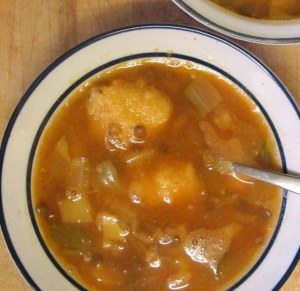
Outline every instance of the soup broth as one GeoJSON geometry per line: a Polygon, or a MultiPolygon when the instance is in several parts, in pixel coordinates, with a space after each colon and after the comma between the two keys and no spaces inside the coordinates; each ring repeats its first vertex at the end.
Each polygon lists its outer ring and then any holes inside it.
{"type": "Polygon", "coordinates": [[[177,59],[158,58],[132,61],[107,69],[83,84],[60,105],[41,136],[36,153],[32,181],[32,193],[36,219],[46,245],[66,272],[89,290],[218,290],[227,288],[248,271],[264,250],[276,225],[281,205],[281,191],[272,186],[232,173],[228,161],[240,162],[260,168],[279,170],[279,159],[277,149],[272,133],[255,103],[240,89],[230,81],[219,74],[203,66],[177,59]]]}
{"type": "Polygon", "coordinates": [[[300,0],[209,0],[229,10],[244,16],[261,19],[274,20],[286,20],[300,17],[300,0]]]}

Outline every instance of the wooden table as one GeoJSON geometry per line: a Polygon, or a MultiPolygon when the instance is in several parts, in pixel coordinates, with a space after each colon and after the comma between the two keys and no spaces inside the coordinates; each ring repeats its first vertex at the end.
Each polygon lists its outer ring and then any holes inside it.
{"type": "MultiPolygon", "coordinates": [[[[123,26],[145,23],[173,23],[189,25],[206,29],[177,8],[170,0],[38,0],[0,0],[0,133],[1,139],[11,114],[24,92],[41,71],[65,51],[88,38],[100,33],[123,26]]],[[[300,45],[274,46],[253,44],[240,41],[235,41],[262,59],[277,75],[284,83],[296,100],[300,105],[300,45]]],[[[19,273],[8,253],[2,236],[0,236],[0,290],[31,290],[19,273]]],[[[300,290],[300,265],[299,263],[291,276],[281,290],[287,291],[300,290]]]]}

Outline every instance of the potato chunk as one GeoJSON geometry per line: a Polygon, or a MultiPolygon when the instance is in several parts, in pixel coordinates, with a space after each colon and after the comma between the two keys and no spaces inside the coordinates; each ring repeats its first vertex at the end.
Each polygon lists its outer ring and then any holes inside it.
{"type": "Polygon", "coordinates": [[[114,80],[110,86],[104,86],[92,89],[90,97],[87,106],[91,128],[97,139],[104,140],[109,149],[127,149],[131,142],[139,141],[139,137],[134,134],[135,128],[143,126],[144,130],[145,138],[150,136],[162,127],[168,120],[171,114],[172,106],[168,96],[154,87],[147,85],[144,81],[128,82],[121,80],[114,80]]]}
{"type": "Polygon", "coordinates": [[[108,213],[99,213],[96,218],[96,224],[98,229],[102,232],[103,236],[103,247],[110,247],[112,242],[125,242],[126,240],[125,236],[129,233],[126,229],[122,229],[120,225],[119,219],[115,216],[108,213]]]}
{"type": "Polygon", "coordinates": [[[130,195],[134,194],[143,205],[152,206],[184,203],[188,203],[194,200],[200,193],[205,191],[204,184],[200,177],[198,177],[192,164],[187,162],[171,161],[165,161],[160,164],[155,166],[152,170],[146,173],[141,173],[137,174],[137,180],[133,182],[130,188],[130,195]]]}
{"type": "Polygon", "coordinates": [[[87,197],[83,194],[72,191],[72,195],[77,198],[73,199],[67,199],[59,200],[58,203],[58,207],[60,212],[61,218],[63,223],[91,223],[93,218],[92,215],[92,209],[89,201],[87,197]]]}

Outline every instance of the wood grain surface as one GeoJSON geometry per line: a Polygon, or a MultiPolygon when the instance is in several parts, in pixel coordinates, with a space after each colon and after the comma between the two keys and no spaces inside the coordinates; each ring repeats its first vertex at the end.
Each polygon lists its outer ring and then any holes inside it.
{"type": "MultiPolygon", "coordinates": [[[[189,25],[206,29],[177,8],[170,0],[5,0],[0,0],[0,136],[1,140],[10,116],[18,102],[26,90],[41,71],[64,52],[79,43],[97,34],[123,26],[146,23],[173,23],[189,25]]],[[[300,105],[300,45],[271,46],[255,44],[239,41],[235,41],[255,54],[269,66],[283,82],[300,105]]],[[[3,239],[0,234],[0,290],[31,290],[18,271],[9,255],[3,239]]],[[[300,263],[296,268],[281,290],[285,291],[300,290],[300,263]]]]}

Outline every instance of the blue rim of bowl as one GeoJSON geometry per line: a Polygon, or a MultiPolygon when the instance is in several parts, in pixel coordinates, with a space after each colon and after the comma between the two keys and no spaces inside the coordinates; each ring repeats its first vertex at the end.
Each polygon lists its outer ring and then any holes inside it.
{"type": "Polygon", "coordinates": [[[276,38],[260,37],[247,34],[239,33],[241,32],[234,31],[223,26],[217,24],[205,17],[185,3],[185,0],[172,0],[175,4],[185,12],[196,20],[210,28],[228,36],[242,40],[265,44],[293,44],[300,43],[300,31],[299,33],[299,37],[283,38],[276,38]]]}
{"type": "MultiPolygon", "coordinates": [[[[271,70],[266,67],[261,61],[241,47],[221,37],[208,32],[191,27],[171,24],[146,24],[144,25],[140,25],[130,26],[110,31],[96,36],[78,45],[64,54],[55,61],[40,74],[25,93],[18,104],[12,115],[7,126],[2,142],[0,154],[0,180],[2,185],[3,163],[8,142],[15,123],[23,107],[33,92],[44,79],[58,66],[69,57],[78,51],[88,46],[93,43],[117,34],[129,32],[132,30],[155,29],[166,29],[186,31],[194,33],[218,40],[245,55],[266,72],[271,78],[281,89],[296,112],[300,120],[300,113],[295,102],[287,90],[271,70]]],[[[41,290],[27,271],[19,257],[10,237],[9,231],[6,224],[3,207],[2,196],[2,186],[0,189],[0,220],[2,232],[8,248],[15,263],[26,281],[36,290],[41,290]]],[[[277,290],[282,286],[294,269],[300,257],[300,246],[298,251],[285,273],[272,290],[277,290]]],[[[85,290],[78,283],[74,281],[76,286],[77,284],[81,290],[85,290]]],[[[285,192],[284,197],[286,202],[288,198],[285,192]]],[[[28,200],[28,209],[32,206],[28,200]]],[[[276,231],[280,230],[278,229],[274,231],[273,237],[276,231]]],[[[238,287],[235,284],[232,288],[238,287]]],[[[278,222],[282,219],[282,214],[278,222]]],[[[272,243],[272,238],[269,244],[272,243]]],[[[283,201],[282,208],[284,205],[283,201]]]]}

